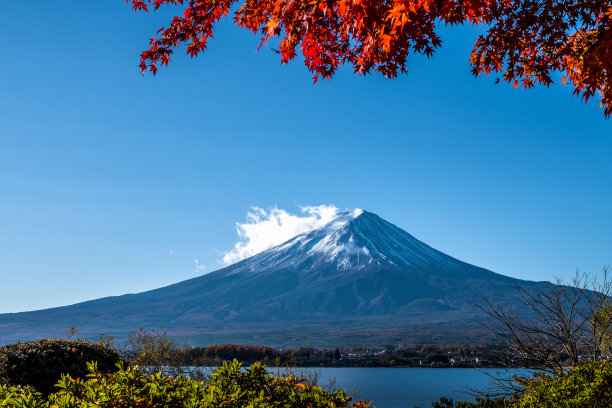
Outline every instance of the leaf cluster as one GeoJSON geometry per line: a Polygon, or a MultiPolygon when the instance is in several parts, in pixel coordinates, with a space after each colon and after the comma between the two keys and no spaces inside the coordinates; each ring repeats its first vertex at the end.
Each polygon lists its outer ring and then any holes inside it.
{"type": "Polygon", "coordinates": [[[606,408],[611,406],[612,396],[612,364],[594,361],[578,365],[568,371],[558,370],[553,373],[536,372],[529,376],[515,377],[517,385],[517,390],[512,396],[505,398],[479,398],[474,402],[455,402],[451,399],[443,398],[432,404],[432,408],[556,408],[560,407],[569,408],[606,408]]]}
{"type": "Polygon", "coordinates": [[[523,381],[524,391],[514,404],[516,408],[553,408],[559,407],[574,408],[586,407],[597,408],[609,407],[612,400],[612,364],[592,361],[576,367],[568,372],[558,371],[551,375],[540,373],[523,381]]]}
{"type": "Polygon", "coordinates": [[[206,382],[200,382],[181,375],[174,377],[166,376],[159,372],[153,374],[127,366],[122,362],[117,364],[118,371],[111,374],[105,374],[100,372],[95,362],[88,363],[88,373],[85,381],[65,374],[57,384],[59,390],[51,395],[45,400],[41,394],[28,387],[19,388],[0,385],[0,406],[10,408],[66,408],[89,407],[118,408],[260,408],[282,407],[301,408],[366,407],[371,404],[362,401],[351,403],[351,397],[345,395],[343,389],[332,392],[305,383],[299,378],[293,376],[277,377],[269,374],[263,366],[257,363],[245,370],[235,359],[232,363],[225,363],[214,372],[206,382]]]}
{"type": "MultiPolygon", "coordinates": [[[[599,93],[606,118],[612,113],[612,3],[608,0],[306,0],[244,0],[235,13],[234,20],[237,25],[262,36],[260,46],[273,38],[278,38],[281,63],[286,63],[301,53],[308,69],[315,74],[315,82],[321,76],[329,79],[341,65],[350,64],[358,74],[377,72],[391,78],[407,71],[406,62],[410,53],[418,53],[430,56],[442,43],[437,31],[441,24],[471,24],[484,26],[486,31],[475,43],[470,59],[473,75],[499,73],[499,80],[528,89],[537,83],[548,86],[553,82],[554,73],[563,73],[562,82],[573,85],[575,95],[579,95],[586,101],[599,93]]],[[[162,27],[150,41],[150,48],[141,54],[141,70],[156,73],[158,66],[167,65],[175,48],[182,44],[187,44],[187,54],[193,58],[206,49],[208,40],[213,36],[214,25],[236,5],[237,0],[126,0],[136,10],[158,9],[162,4],[185,5],[184,13],[174,17],[168,28],[162,27]]]]}

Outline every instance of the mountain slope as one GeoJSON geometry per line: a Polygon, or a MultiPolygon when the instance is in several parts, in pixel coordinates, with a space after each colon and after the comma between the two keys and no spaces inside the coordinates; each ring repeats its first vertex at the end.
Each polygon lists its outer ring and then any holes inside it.
{"type": "Polygon", "coordinates": [[[377,344],[399,342],[478,342],[484,334],[480,322],[485,316],[473,305],[484,297],[495,298],[504,305],[519,305],[514,285],[519,283],[525,286],[545,285],[517,280],[462,262],[428,246],[392,224],[369,212],[358,210],[342,214],[322,228],[298,235],[282,244],[230,266],[202,276],[148,292],[100,299],[69,306],[32,312],[0,315],[0,343],[36,337],[58,335],[68,326],[75,325],[82,335],[95,336],[101,332],[113,334],[121,338],[129,331],[141,327],[164,327],[172,334],[199,344],[223,342],[268,344],[280,346],[299,345],[377,344]]]}

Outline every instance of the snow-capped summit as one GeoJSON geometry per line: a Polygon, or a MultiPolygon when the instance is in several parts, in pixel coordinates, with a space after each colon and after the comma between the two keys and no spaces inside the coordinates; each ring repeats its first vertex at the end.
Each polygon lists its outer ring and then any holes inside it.
{"type": "Polygon", "coordinates": [[[290,269],[305,272],[322,267],[333,267],[339,271],[350,270],[357,270],[374,265],[383,265],[414,268],[419,266],[436,265],[450,265],[458,261],[424,244],[403,230],[372,213],[358,209],[351,212],[340,213],[337,217],[322,227],[298,235],[281,244],[266,250],[231,267],[231,274],[250,272],[263,272],[273,269],[290,269]]]}

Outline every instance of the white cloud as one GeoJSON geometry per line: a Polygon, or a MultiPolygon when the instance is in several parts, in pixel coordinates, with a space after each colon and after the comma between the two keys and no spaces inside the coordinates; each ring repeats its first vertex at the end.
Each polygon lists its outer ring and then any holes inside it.
{"type": "Polygon", "coordinates": [[[171,249],[168,253],[168,255],[173,256],[177,255],[176,254],[176,251],[172,250],[171,249]]]}
{"type": "Polygon", "coordinates": [[[206,269],[206,266],[201,264],[199,258],[194,258],[194,260],[195,268],[196,272],[200,272],[206,269]]]}
{"type": "Polygon", "coordinates": [[[232,264],[284,242],[297,235],[323,226],[333,220],[339,212],[337,207],[330,205],[299,207],[303,215],[291,214],[282,209],[274,208],[267,211],[254,206],[247,214],[247,223],[236,223],[236,227],[239,238],[233,249],[224,253],[223,262],[227,265],[232,264]]]}

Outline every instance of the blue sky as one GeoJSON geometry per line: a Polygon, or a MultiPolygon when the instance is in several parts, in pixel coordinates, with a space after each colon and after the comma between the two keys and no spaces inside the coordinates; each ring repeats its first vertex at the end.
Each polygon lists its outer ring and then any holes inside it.
{"type": "Polygon", "coordinates": [[[220,24],[206,54],[192,61],[181,52],[156,76],[139,76],[139,55],[157,29],[169,21],[172,9],[155,14],[133,13],[124,1],[90,2],[33,2],[7,2],[0,17],[0,34],[5,40],[0,71],[0,312],[30,310],[154,288],[219,269],[223,255],[237,240],[235,222],[244,222],[250,207],[278,207],[297,214],[300,206],[330,204],[342,209],[361,208],[372,211],[434,247],[460,259],[514,277],[537,280],[570,277],[576,268],[596,273],[612,261],[612,122],[605,120],[596,100],[586,105],[571,96],[571,88],[559,85],[527,91],[494,84],[494,77],[472,78],[467,60],[477,30],[467,27],[441,30],[444,46],[430,59],[412,56],[408,74],[391,81],[376,75],[357,77],[348,66],[331,80],[312,84],[312,76],[299,61],[283,66],[269,47],[256,52],[258,37],[235,28],[228,19],[220,24]]]}

